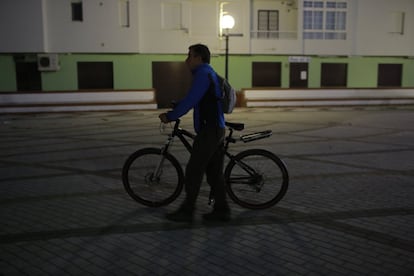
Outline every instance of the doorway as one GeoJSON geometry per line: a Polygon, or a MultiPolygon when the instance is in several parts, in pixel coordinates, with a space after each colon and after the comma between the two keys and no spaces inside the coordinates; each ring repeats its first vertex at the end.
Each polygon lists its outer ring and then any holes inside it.
{"type": "Polygon", "coordinates": [[[171,101],[178,101],[183,98],[184,98],[187,92],[191,85],[191,74],[185,62],[153,62],[152,65],[153,86],[156,92],[156,100],[159,108],[171,108],[171,101]]]}
{"type": "Polygon", "coordinates": [[[41,74],[38,69],[37,64],[37,62],[16,62],[15,64],[16,72],[17,90],[20,91],[41,91],[42,89],[41,78],[41,74]]]}
{"type": "Polygon", "coordinates": [[[322,63],[321,66],[321,87],[347,87],[347,78],[348,64],[346,63],[322,63]]]}
{"type": "Polygon", "coordinates": [[[308,63],[290,63],[290,88],[307,88],[308,86],[308,63]]]}
{"type": "Polygon", "coordinates": [[[401,87],[402,83],[403,64],[379,64],[378,67],[378,78],[377,83],[378,87],[401,87]]]}
{"type": "Polygon", "coordinates": [[[253,87],[281,87],[281,62],[252,62],[252,83],[253,87]]]}
{"type": "Polygon", "coordinates": [[[77,62],[78,84],[78,89],[82,90],[95,89],[107,89],[112,90],[114,87],[113,66],[113,62],[77,62]]]}

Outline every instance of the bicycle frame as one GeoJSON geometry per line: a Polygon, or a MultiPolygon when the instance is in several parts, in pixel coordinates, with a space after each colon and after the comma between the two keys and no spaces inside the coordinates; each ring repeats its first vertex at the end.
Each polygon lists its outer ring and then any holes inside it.
{"type": "MultiPolygon", "coordinates": [[[[174,140],[175,137],[178,137],[182,143],[188,151],[190,154],[192,151],[192,146],[186,137],[187,137],[193,140],[196,136],[196,135],[186,130],[179,127],[180,123],[180,119],[179,119],[177,120],[176,120],[174,125],[173,130],[168,136],[168,138],[163,148],[162,149],[162,153],[164,153],[168,152],[171,145],[174,140]]],[[[235,143],[236,139],[232,138],[233,130],[234,129],[229,128],[230,133],[229,134],[225,139],[226,141],[224,145],[224,147],[225,155],[232,159],[233,155],[228,152],[229,143],[235,143]]]]}
{"type": "MultiPolygon", "coordinates": [[[[192,151],[192,146],[186,138],[194,139],[196,135],[186,130],[179,127],[180,123],[180,119],[177,119],[175,122],[172,133],[168,137],[167,141],[161,151],[163,155],[168,152],[171,145],[175,137],[178,137],[190,154],[192,151]]],[[[251,167],[236,159],[233,154],[228,152],[229,144],[232,143],[236,143],[237,139],[233,138],[233,134],[234,130],[229,127],[229,135],[226,136],[224,146],[224,152],[227,157],[232,160],[247,172],[251,176],[253,176],[257,173],[251,167]]],[[[158,172],[163,162],[163,157],[156,171],[158,172]]]]}
{"type": "Polygon", "coordinates": [[[174,140],[175,137],[178,137],[187,150],[191,153],[192,151],[192,147],[185,137],[187,137],[192,139],[196,138],[194,134],[181,128],[179,128],[180,121],[181,120],[177,119],[174,124],[173,131],[168,136],[168,138],[164,146],[161,150],[163,154],[168,152],[171,145],[174,140]]]}

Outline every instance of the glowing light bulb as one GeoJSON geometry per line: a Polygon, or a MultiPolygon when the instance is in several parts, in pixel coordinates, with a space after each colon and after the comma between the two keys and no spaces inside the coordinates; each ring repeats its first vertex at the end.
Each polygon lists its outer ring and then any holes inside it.
{"type": "Polygon", "coordinates": [[[221,25],[221,29],[232,29],[234,27],[235,23],[235,22],[234,18],[230,15],[225,15],[223,16],[222,16],[220,24],[221,25]]]}

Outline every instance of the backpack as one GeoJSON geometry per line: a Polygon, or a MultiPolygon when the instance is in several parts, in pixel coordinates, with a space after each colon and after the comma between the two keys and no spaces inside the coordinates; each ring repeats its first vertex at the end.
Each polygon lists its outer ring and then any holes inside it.
{"type": "MultiPolygon", "coordinates": [[[[235,89],[231,86],[227,80],[221,76],[217,74],[216,73],[222,96],[218,99],[220,100],[222,105],[222,109],[224,113],[228,114],[232,113],[236,103],[236,93],[235,89]]],[[[212,81],[213,81],[211,77],[210,75],[211,82],[212,81]]]]}

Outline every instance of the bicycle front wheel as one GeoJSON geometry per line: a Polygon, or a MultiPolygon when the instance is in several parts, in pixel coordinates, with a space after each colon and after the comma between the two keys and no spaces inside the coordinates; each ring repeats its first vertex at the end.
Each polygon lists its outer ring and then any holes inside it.
{"type": "Polygon", "coordinates": [[[125,161],[122,172],[122,178],[124,187],[128,194],[135,200],[144,205],[152,207],[158,207],[166,205],[170,203],[176,199],[182,191],[184,178],[183,172],[181,166],[175,157],[168,153],[163,155],[161,154],[161,150],[156,148],[145,148],[135,152],[125,161]]]}
{"type": "Polygon", "coordinates": [[[236,203],[243,207],[251,209],[264,209],[273,206],[282,199],[286,193],[288,188],[289,178],[287,169],[282,160],[272,153],[268,151],[260,149],[251,149],[239,153],[230,161],[225,170],[226,189],[230,198],[236,203]]]}

